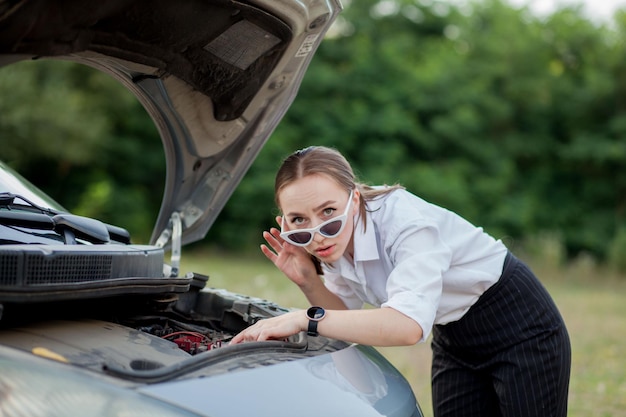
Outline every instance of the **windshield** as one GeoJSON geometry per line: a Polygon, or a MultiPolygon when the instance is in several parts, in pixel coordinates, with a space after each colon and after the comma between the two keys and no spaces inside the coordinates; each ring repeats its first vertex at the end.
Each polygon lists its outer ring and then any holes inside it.
{"type": "Polygon", "coordinates": [[[0,160],[0,192],[6,192],[24,197],[39,206],[59,212],[66,212],[68,211],[50,197],[40,190],[19,174],[0,160]]]}

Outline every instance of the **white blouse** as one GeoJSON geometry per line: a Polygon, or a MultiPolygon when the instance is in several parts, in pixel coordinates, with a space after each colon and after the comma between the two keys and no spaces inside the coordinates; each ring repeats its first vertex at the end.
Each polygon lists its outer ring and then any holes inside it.
{"type": "Polygon", "coordinates": [[[487,289],[499,280],[507,252],[505,245],[453,212],[427,202],[405,190],[397,190],[367,202],[366,231],[359,216],[355,216],[354,245],[354,259],[350,260],[345,256],[331,266],[323,264],[325,285],[342,299],[349,309],[360,309],[365,303],[378,307],[391,307],[413,319],[422,327],[424,340],[428,337],[434,324],[445,324],[460,319],[487,289]]]}

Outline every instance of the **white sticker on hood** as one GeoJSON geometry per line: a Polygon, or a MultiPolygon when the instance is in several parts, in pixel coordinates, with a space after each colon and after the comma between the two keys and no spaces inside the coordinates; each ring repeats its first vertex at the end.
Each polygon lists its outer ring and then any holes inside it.
{"type": "Polygon", "coordinates": [[[313,35],[308,35],[303,42],[296,54],[295,57],[304,57],[306,56],[312,51],[316,41],[319,36],[319,34],[311,34],[313,35]]]}

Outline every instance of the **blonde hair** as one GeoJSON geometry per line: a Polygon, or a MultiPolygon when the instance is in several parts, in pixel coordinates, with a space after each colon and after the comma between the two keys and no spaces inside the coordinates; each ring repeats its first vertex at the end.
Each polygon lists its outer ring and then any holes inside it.
{"type": "MultiPolygon", "coordinates": [[[[311,146],[299,150],[288,156],[283,162],[277,173],[275,181],[275,198],[276,204],[280,208],[278,196],[282,188],[301,178],[311,175],[320,174],[328,176],[349,192],[356,188],[361,194],[359,205],[359,216],[364,220],[367,208],[367,202],[395,190],[405,188],[400,185],[396,184],[382,188],[374,188],[365,184],[358,182],[351,166],[344,156],[337,149],[321,146],[311,146]]],[[[366,222],[362,221],[364,230],[366,222]]]]}

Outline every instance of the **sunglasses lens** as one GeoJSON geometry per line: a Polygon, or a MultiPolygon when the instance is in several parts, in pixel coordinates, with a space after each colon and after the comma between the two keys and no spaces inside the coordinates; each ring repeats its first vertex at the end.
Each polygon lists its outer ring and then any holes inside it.
{"type": "Polygon", "coordinates": [[[324,235],[328,237],[331,237],[337,234],[341,228],[343,222],[341,220],[337,220],[329,223],[323,226],[320,230],[320,232],[324,235]]]}
{"type": "Polygon", "coordinates": [[[299,244],[303,244],[308,243],[311,239],[311,233],[307,232],[299,232],[297,233],[292,233],[288,235],[288,238],[292,241],[299,244]]]}

